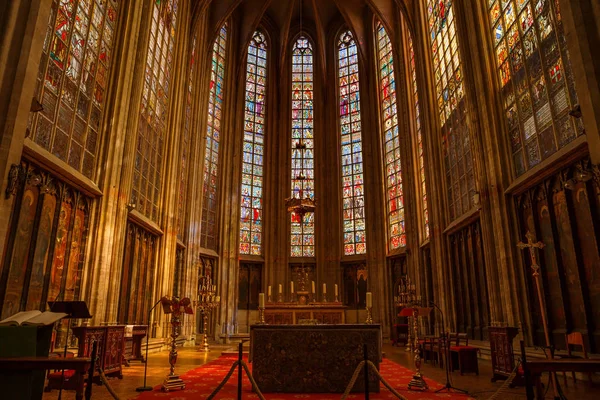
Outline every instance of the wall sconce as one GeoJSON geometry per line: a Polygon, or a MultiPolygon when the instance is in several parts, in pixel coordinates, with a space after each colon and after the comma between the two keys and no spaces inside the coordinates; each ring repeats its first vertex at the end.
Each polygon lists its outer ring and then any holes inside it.
{"type": "Polygon", "coordinates": [[[126,206],[129,212],[130,212],[136,209],[136,204],[134,203],[130,203],[126,206]]]}
{"type": "Polygon", "coordinates": [[[569,115],[575,118],[581,118],[582,116],[581,108],[579,104],[577,104],[569,111],[569,115]]]}
{"type": "Polygon", "coordinates": [[[40,112],[44,110],[43,105],[37,100],[38,99],[34,97],[33,96],[32,101],[30,108],[30,112],[34,112],[35,113],[40,112]]]}
{"type": "Polygon", "coordinates": [[[480,193],[477,191],[475,191],[472,197],[473,203],[476,207],[480,206],[480,193]]]}

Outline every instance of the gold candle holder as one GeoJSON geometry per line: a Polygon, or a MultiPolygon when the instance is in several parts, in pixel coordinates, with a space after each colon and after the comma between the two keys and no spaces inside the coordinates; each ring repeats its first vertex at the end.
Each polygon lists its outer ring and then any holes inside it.
{"type": "Polygon", "coordinates": [[[258,324],[266,324],[265,319],[265,307],[260,307],[258,308],[259,314],[259,319],[258,324]]]}
{"type": "Polygon", "coordinates": [[[372,307],[366,307],[367,316],[366,319],[365,323],[368,324],[373,324],[372,313],[372,307]]]}

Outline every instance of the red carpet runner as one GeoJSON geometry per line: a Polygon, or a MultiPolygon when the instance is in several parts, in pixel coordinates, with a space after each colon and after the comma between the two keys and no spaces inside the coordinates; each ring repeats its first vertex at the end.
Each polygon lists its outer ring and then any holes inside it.
{"type": "MultiPolygon", "coordinates": [[[[186,381],[186,389],[167,393],[160,392],[160,386],[155,386],[154,391],[141,394],[134,399],[141,400],[159,399],[180,400],[189,400],[206,399],[224,378],[235,360],[236,356],[223,356],[205,365],[190,371],[180,376],[186,381]]],[[[430,387],[429,391],[423,392],[408,391],[407,386],[412,377],[412,371],[385,358],[380,365],[380,373],[398,392],[409,399],[466,399],[470,398],[464,395],[443,393],[435,394],[434,390],[444,386],[439,383],[429,379],[425,379],[430,387]]],[[[322,400],[340,400],[342,394],[300,394],[264,393],[266,400],[282,400],[299,399],[322,400]]],[[[237,392],[237,369],[215,398],[222,400],[236,400],[237,392]]],[[[243,399],[258,399],[257,395],[252,392],[250,383],[244,372],[243,383],[243,399]]],[[[396,399],[381,383],[379,393],[372,393],[370,399],[377,400],[386,399],[396,399]]],[[[349,399],[363,399],[365,394],[355,393],[348,395],[349,399]]],[[[253,364],[249,364],[250,369],[253,364]]]]}

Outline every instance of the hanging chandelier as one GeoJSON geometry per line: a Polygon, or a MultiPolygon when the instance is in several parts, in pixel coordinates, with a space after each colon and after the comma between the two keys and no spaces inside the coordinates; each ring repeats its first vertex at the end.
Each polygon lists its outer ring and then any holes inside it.
{"type": "Polygon", "coordinates": [[[316,201],[307,194],[304,197],[304,185],[303,181],[307,179],[303,171],[304,167],[304,153],[306,149],[306,144],[301,141],[297,141],[294,149],[298,150],[301,156],[300,161],[302,167],[299,173],[294,179],[301,182],[299,190],[295,191],[293,195],[285,200],[287,211],[299,215],[301,219],[306,213],[314,212],[316,208],[316,201]]]}

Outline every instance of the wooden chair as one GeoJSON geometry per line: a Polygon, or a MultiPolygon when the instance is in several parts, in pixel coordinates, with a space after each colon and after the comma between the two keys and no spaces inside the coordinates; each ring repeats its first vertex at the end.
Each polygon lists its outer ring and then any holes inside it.
{"type": "MultiPolygon", "coordinates": [[[[560,357],[567,359],[574,359],[581,358],[588,359],[587,350],[581,332],[574,332],[565,335],[566,343],[567,356],[560,357]],[[571,349],[572,346],[579,346],[583,355],[583,357],[572,354],[571,349]]],[[[590,384],[593,382],[591,371],[588,375],[590,384]]],[[[563,372],[564,382],[566,386],[567,384],[566,371],[564,374],[563,372]]],[[[575,372],[571,372],[574,383],[576,381],[576,377],[575,372]]]]}
{"type": "Polygon", "coordinates": [[[478,347],[470,346],[468,344],[468,337],[466,333],[450,333],[450,348],[449,346],[451,360],[449,360],[451,369],[453,372],[456,368],[457,363],[461,376],[465,373],[474,373],[478,376],[478,360],[477,356],[479,351],[478,347]]]}
{"type": "Polygon", "coordinates": [[[446,348],[448,339],[446,335],[442,335],[436,339],[432,349],[433,351],[434,362],[438,361],[440,369],[444,367],[444,360],[446,356],[446,348]]]}

